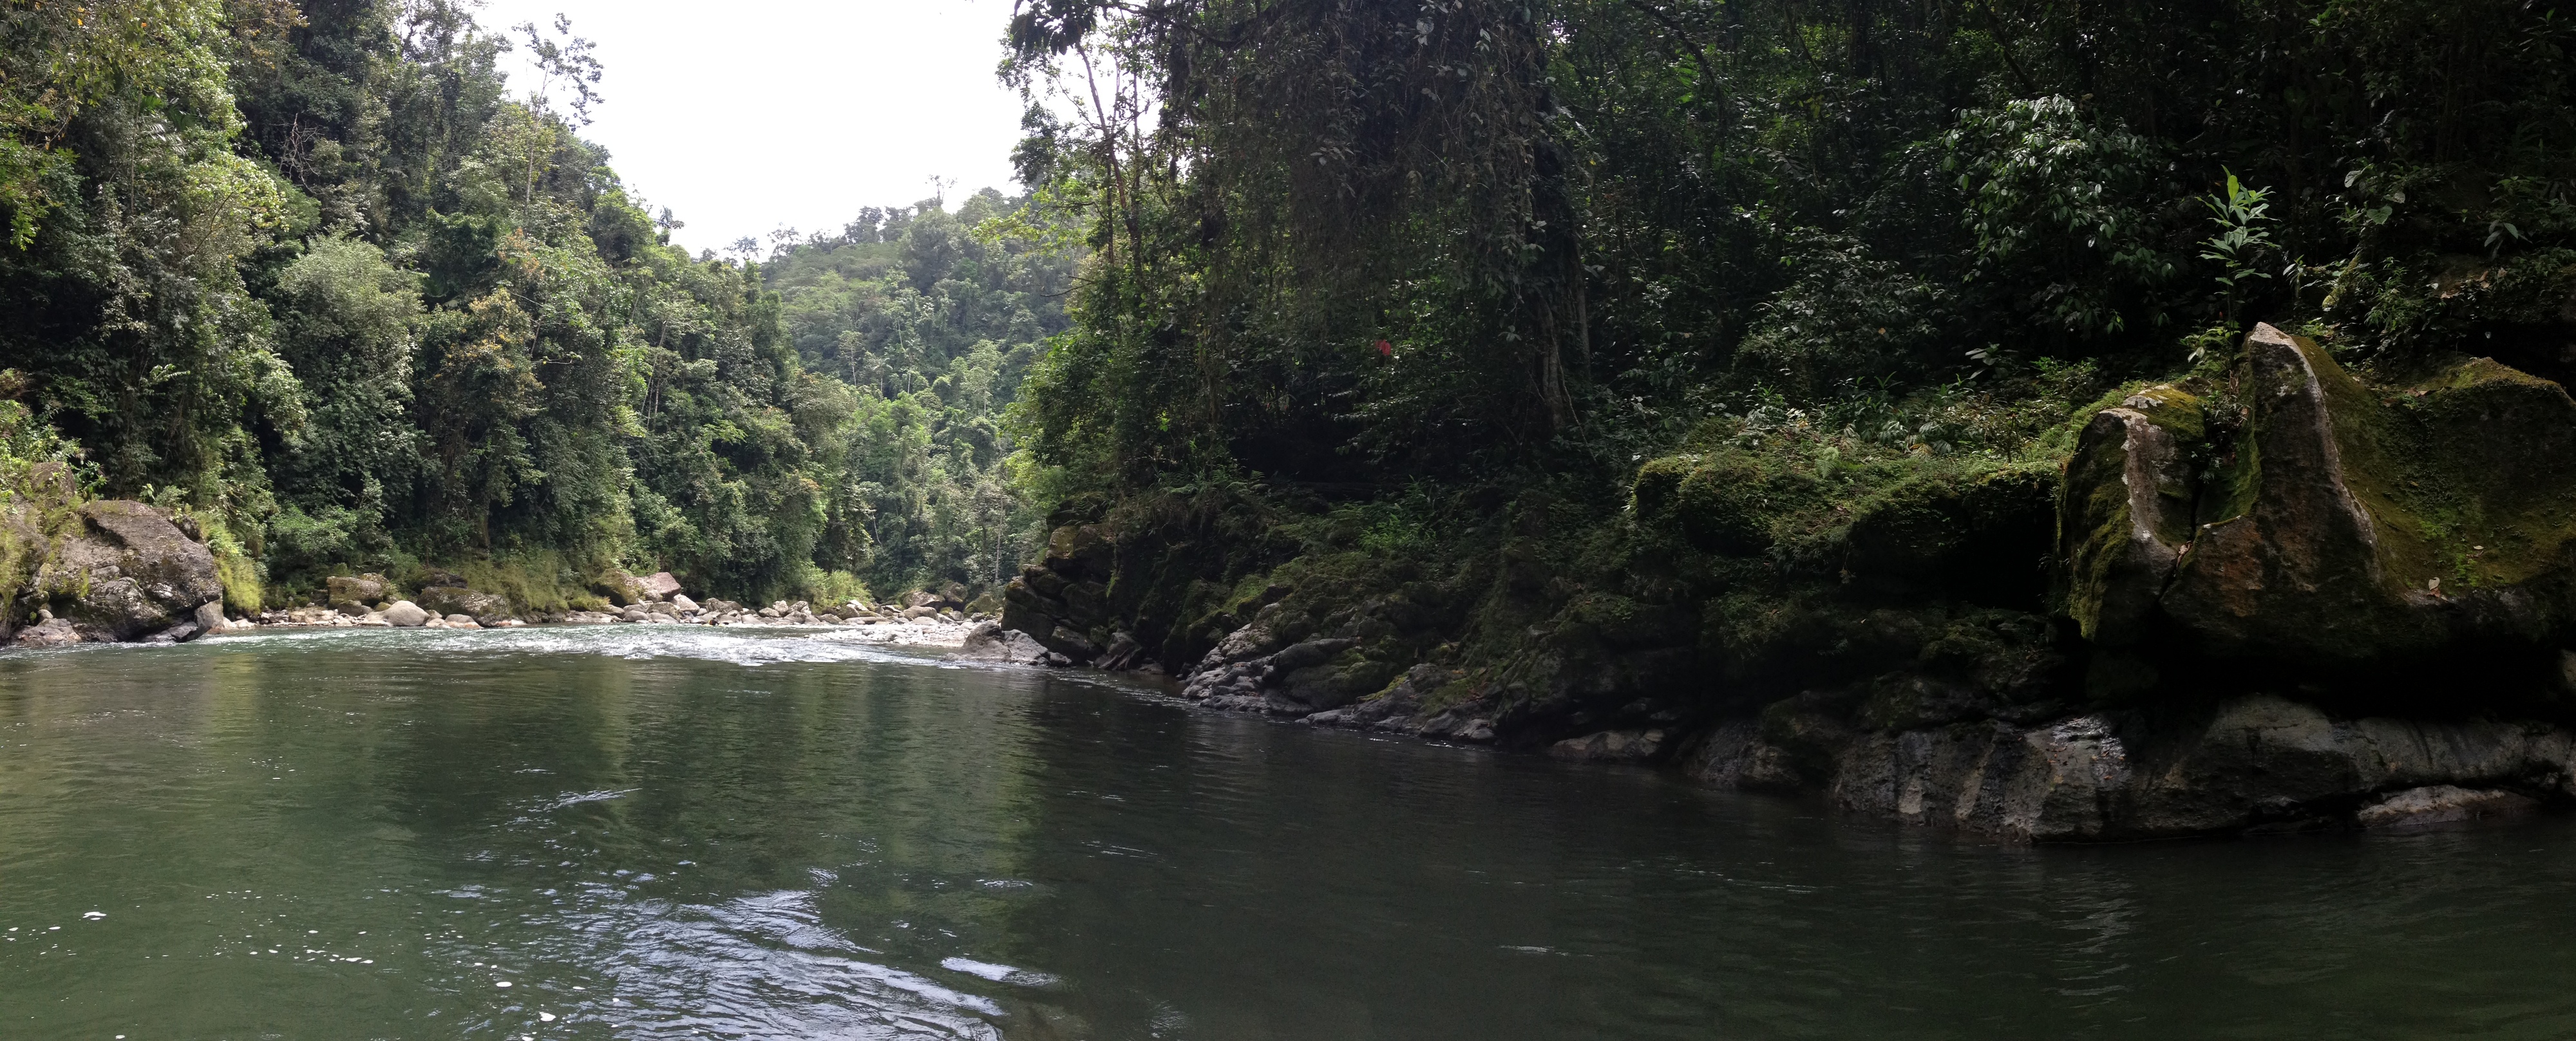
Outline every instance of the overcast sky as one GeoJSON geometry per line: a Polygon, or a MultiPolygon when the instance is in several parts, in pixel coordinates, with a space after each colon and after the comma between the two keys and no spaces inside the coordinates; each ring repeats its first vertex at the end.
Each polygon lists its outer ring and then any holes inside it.
{"type": "MultiPolygon", "coordinates": [[[[1007,156],[1018,136],[1019,99],[993,76],[1012,0],[611,0],[486,0],[477,19],[495,32],[531,20],[548,28],[557,12],[571,16],[573,33],[595,42],[606,73],[588,137],[609,149],[629,189],[686,222],[674,240],[694,249],[721,249],[741,236],[765,236],[774,228],[837,229],[865,206],[907,205],[934,194],[933,177],[955,180],[951,203],[985,185],[1015,192],[1007,156]]],[[[534,82],[514,55],[505,60],[514,92],[524,93],[534,82]]]]}

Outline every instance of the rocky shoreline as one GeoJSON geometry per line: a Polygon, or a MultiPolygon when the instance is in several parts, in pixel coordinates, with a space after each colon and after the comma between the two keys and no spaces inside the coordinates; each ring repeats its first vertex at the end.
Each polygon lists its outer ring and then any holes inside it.
{"type": "Polygon", "coordinates": [[[405,598],[383,574],[330,577],[324,604],[252,613],[226,611],[224,587],[214,554],[180,516],[132,501],[104,500],[81,504],[67,514],[57,535],[26,540],[45,547],[19,603],[0,616],[0,646],[51,648],[90,643],[183,643],[211,635],[279,629],[375,628],[504,629],[540,625],[626,624],[743,625],[833,628],[889,644],[964,648],[989,617],[969,614],[960,602],[919,592],[900,605],[849,601],[833,606],[781,600],[760,608],[715,598],[701,603],[683,593],[678,579],[666,572],[640,578],[620,573],[610,575],[611,594],[626,605],[615,611],[523,612],[502,594],[473,589],[460,575],[428,569],[416,593],[405,598]]]}
{"type": "MultiPolygon", "coordinates": [[[[2099,841],[2450,824],[2574,808],[2576,804],[2576,407],[2562,386],[2479,357],[2365,383],[2312,341],[2259,325],[2223,370],[2125,392],[2081,418],[2055,471],[2004,466],[1981,478],[1901,488],[1856,512],[1814,585],[1678,576],[1668,570],[1570,574],[1507,542],[1479,607],[1446,609],[1429,582],[1364,595],[1260,585],[1276,564],[1209,553],[1220,532],[1071,517],[1007,594],[1002,624],[1071,662],[1128,670],[1177,653],[1183,697],[1213,710],[1672,771],[1718,788],[1821,795],[1845,810],[2008,841],[2099,841]],[[1493,625],[1512,603],[1545,605],[1483,661],[1457,650],[1464,626],[1493,625]],[[2027,572],[2046,578],[2045,608],[2009,608],[2011,587],[1953,600],[1980,575],[2027,572]],[[1782,617],[1772,645],[1743,646],[1719,607],[1782,617]]],[[[1634,538],[1654,548],[1663,529],[1693,535],[1687,547],[1642,553],[1766,575],[1760,539],[1706,533],[1758,481],[1726,458],[1694,455],[1640,470],[1634,538]]]]}

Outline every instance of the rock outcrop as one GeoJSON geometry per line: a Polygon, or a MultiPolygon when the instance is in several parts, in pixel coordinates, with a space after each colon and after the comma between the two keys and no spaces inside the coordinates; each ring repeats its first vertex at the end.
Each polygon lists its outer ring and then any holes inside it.
{"type": "MultiPolygon", "coordinates": [[[[1107,634],[1097,631],[1114,621],[1108,609],[1108,584],[1114,564],[1114,547],[1098,525],[1066,525],[1053,532],[1042,564],[1028,570],[1006,588],[1001,626],[1026,634],[1074,664],[1089,664],[1099,656],[1107,634]]],[[[926,595],[916,609],[928,606],[926,595]]]]}
{"type": "Polygon", "coordinates": [[[2463,360],[2414,385],[2370,388],[2347,373],[2316,344],[2265,325],[2247,338],[2244,357],[2224,385],[2155,387],[2093,417],[2069,463],[2061,525],[2067,613],[2113,665],[2095,670],[2098,691],[2119,694],[2176,680],[2161,674],[2203,659],[2297,674],[2384,706],[2390,682],[2412,682],[2427,669],[2468,670],[2506,684],[2544,674],[2576,639],[2576,485],[2576,404],[2560,386],[2483,359],[2463,360]]]}
{"type": "Polygon", "coordinates": [[[1004,629],[1000,623],[984,622],[973,627],[966,635],[959,651],[954,657],[966,660],[992,661],[1024,665],[1044,665],[1063,666],[1071,663],[1022,631],[1004,629]]]}
{"type": "Polygon", "coordinates": [[[419,609],[440,616],[459,614],[471,617],[479,624],[489,628],[514,617],[514,610],[508,598],[499,594],[480,592],[461,586],[434,586],[421,590],[417,602],[419,609]]]}
{"type": "Polygon", "coordinates": [[[2576,730],[2536,723],[2432,722],[2377,717],[2337,720],[2315,707],[2270,695],[2251,695],[2202,713],[2162,715],[2142,710],[2090,713],[2026,727],[1988,719],[1927,730],[1785,734],[1775,727],[1739,728],[1707,743],[1685,765],[1694,776],[1731,787],[1776,787],[1786,772],[1790,787],[1824,786],[1845,809],[2011,839],[2038,841],[2088,841],[2386,825],[2408,820],[2465,820],[2535,809],[2541,799],[2576,801],[2576,730]]]}
{"type": "Polygon", "coordinates": [[[201,606],[222,601],[223,591],[211,550],[188,536],[164,512],[142,503],[103,499],[79,507],[79,527],[55,537],[38,567],[26,599],[17,609],[32,615],[41,612],[39,625],[19,635],[20,642],[44,645],[59,642],[66,628],[86,642],[127,642],[158,636],[170,642],[195,638],[205,630],[195,621],[201,606]]]}
{"type": "Polygon", "coordinates": [[[355,576],[332,576],[326,580],[328,602],[334,609],[353,614],[363,614],[373,605],[386,602],[393,592],[392,583],[380,574],[369,573],[355,576]]]}
{"type": "MultiPolygon", "coordinates": [[[[1683,756],[1684,770],[1718,785],[1762,789],[1824,788],[1847,809],[2019,840],[2082,841],[2332,827],[2404,827],[2516,815],[2549,804],[2576,805],[2576,739],[2564,707],[2576,683],[2576,443],[2576,405],[2561,387],[2481,358],[2456,362],[2411,385],[2371,386],[2347,373],[2314,342],[2259,325],[2226,378],[2146,388],[2087,420],[2065,469],[2059,530],[2060,608],[2080,637],[2083,679],[2054,697],[1959,702],[1919,676],[1884,677],[1867,690],[1820,690],[1773,704],[1754,725],[1719,729],[1683,756]],[[2058,702],[2091,702],[2096,711],[2049,715],[2058,702]]],[[[1557,746],[1576,757],[1612,744],[1600,738],[1557,746]]]]}
{"type": "Polygon", "coordinates": [[[1763,791],[1821,791],[1849,810],[2023,841],[2095,841],[2269,830],[2452,824],[2576,803],[2576,404],[2559,384],[2477,358],[2367,383],[2310,340],[2259,325],[2224,370],[2129,392],[2076,425],[2062,469],[2043,456],[1922,456],[1847,480],[1820,462],[1748,450],[1755,429],[1701,438],[1639,469],[1626,529],[1600,535],[1598,561],[1566,562],[1544,508],[1515,509],[1483,527],[1483,556],[1450,558],[1443,576],[1382,559],[1352,564],[1328,514],[1287,554],[1221,519],[1262,509],[1205,497],[1059,514],[1044,561],[1011,584],[993,641],[1024,632],[1025,658],[1120,667],[1156,657],[1179,664],[1183,696],[1204,706],[1308,723],[1530,750],[1568,761],[1671,766],[1713,785],[1763,791]]]}

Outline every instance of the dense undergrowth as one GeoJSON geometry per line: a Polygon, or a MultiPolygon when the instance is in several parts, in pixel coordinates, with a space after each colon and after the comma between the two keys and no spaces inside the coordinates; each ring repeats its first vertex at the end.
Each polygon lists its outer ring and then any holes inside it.
{"type": "MultiPolygon", "coordinates": [[[[2012,714],[2076,689],[2056,530],[2063,468],[2090,414],[2169,380],[2204,388],[2211,424],[2238,421],[2223,372],[2257,320],[2316,336],[2379,393],[2478,354],[2542,380],[2576,375],[2576,31],[2553,3],[1850,4],[1643,2],[1127,5],[1051,0],[1022,6],[1011,71],[1071,116],[1034,116],[1022,158],[1037,204],[1091,225],[1094,252],[1067,331],[1032,371],[1016,414],[1064,505],[1057,516],[1117,550],[1110,613],[1178,669],[1257,617],[1299,632],[1369,635],[1344,655],[1350,685],[1381,694],[1418,661],[1450,673],[1432,699],[1487,699],[1518,713],[1704,713],[1833,688],[1883,719],[2012,714]],[[1874,689],[1893,672],[1940,688],[1874,689]]],[[[2429,468],[2476,468],[2467,454],[2419,451],[2429,468]]],[[[2464,523],[2425,504],[2427,525],[2464,523]]]]}

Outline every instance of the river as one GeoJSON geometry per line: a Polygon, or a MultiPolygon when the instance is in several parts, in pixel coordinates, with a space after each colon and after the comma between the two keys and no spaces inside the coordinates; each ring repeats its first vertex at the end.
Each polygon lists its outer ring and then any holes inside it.
{"type": "Polygon", "coordinates": [[[167,647],[0,654],[0,1036],[13,1039],[674,1038],[1338,1039],[1849,1038],[2563,1038],[2576,1033],[2576,832],[2568,821],[2430,834],[2064,848],[1995,847],[1833,814],[1814,803],[1699,790],[1673,778],[1210,715],[1110,679],[956,664],[802,632],[629,626],[484,632],[375,631],[262,634],[167,647]]]}

